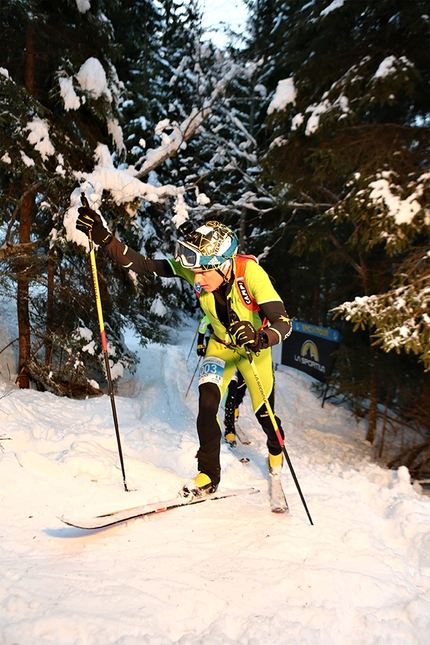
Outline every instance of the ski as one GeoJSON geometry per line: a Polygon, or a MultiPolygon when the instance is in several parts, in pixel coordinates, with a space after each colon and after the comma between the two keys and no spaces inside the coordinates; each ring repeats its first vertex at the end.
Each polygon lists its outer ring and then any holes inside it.
{"type": "Polygon", "coordinates": [[[236,435],[240,442],[244,445],[251,445],[251,441],[241,427],[237,421],[236,421],[235,425],[235,429],[236,435]]]}
{"type": "Polygon", "coordinates": [[[73,527],[86,530],[94,530],[109,527],[116,524],[148,515],[161,513],[172,509],[196,504],[211,500],[218,500],[241,495],[259,493],[258,489],[251,488],[249,489],[242,489],[223,492],[218,492],[198,498],[194,498],[190,500],[180,497],[168,501],[158,502],[117,511],[85,519],[69,519],[64,516],[58,518],[64,523],[73,527]]]}
{"type": "MultiPolygon", "coordinates": [[[[242,463],[249,463],[250,459],[246,455],[243,450],[242,446],[238,444],[236,438],[238,438],[237,430],[238,426],[236,422],[235,429],[234,433],[230,433],[224,436],[226,442],[228,447],[234,454],[239,460],[242,463]],[[232,437],[234,439],[228,440],[226,436],[232,437]]],[[[242,437],[245,437],[244,433],[242,433],[242,437]]]]}
{"type": "Polygon", "coordinates": [[[288,513],[289,509],[288,505],[282,485],[281,480],[279,475],[269,475],[269,488],[271,511],[275,513],[288,513]]]}
{"type": "Polygon", "coordinates": [[[244,453],[243,449],[241,449],[240,445],[239,447],[236,441],[233,442],[227,441],[226,442],[231,452],[237,457],[240,462],[245,464],[250,462],[250,460],[244,453]]]}
{"type": "Polygon", "coordinates": [[[241,463],[249,463],[250,459],[246,455],[241,447],[238,443],[236,439],[239,439],[240,444],[246,445],[250,445],[251,443],[242,429],[236,421],[235,424],[234,436],[234,440],[230,441],[229,442],[226,438],[226,442],[229,448],[235,455],[241,463]]]}

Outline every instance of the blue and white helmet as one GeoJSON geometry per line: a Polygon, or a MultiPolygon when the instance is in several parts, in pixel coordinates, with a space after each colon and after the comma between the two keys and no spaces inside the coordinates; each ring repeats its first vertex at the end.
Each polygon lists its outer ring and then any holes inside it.
{"type": "Polygon", "coordinates": [[[179,261],[183,267],[187,268],[205,270],[217,269],[230,260],[237,254],[238,242],[236,235],[225,225],[217,221],[209,221],[186,235],[182,241],[178,241],[176,245],[175,255],[175,259],[179,261]]]}

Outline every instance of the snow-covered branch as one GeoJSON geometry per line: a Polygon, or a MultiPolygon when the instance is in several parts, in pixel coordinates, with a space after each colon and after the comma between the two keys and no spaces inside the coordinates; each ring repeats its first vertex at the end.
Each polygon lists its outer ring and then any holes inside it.
{"type": "Polygon", "coordinates": [[[203,108],[194,108],[189,116],[180,124],[172,124],[173,131],[168,135],[163,135],[161,144],[158,148],[148,150],[145,161],[142,167],[136,174],[137,179],[144,177],[167,160],[177,154],[180,149],[186,147],[186,142],[191,139],[211,113],[213,104],[220,99],[224,94],[228,85],[235,76],[240,72],[240,68],[235,65],[231,65],[226,71],[222,81],[218,82],[211,95],[204,103],[203,108]]]}
{"type": "Polygon", "coordinates": [[[346,302],[333,309],[336,315],[340,315],[346,320],[355,324],[354,329],[370,327],[376,344],[379,344],[386,353],[394,350],[398,353],[402,350],[418,355],[424,364],[426,371],[430,371],[430,271],[425,274],[421,275],[419,281],[393,289],[384,294],[360,297],[356,297],[352,302],[346,302]]]}

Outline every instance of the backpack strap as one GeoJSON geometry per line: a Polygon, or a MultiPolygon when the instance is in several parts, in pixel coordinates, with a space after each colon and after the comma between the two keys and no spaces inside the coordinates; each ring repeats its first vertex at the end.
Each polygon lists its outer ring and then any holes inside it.
{"type": "Polygon", "coordinates": [[[258,262],[254,255],[237,255],[234,260],[235,262],[235,280],[242,304],[249,310],[256,312],[260,310],[260,308],[257,302],[249,292],[247,288],[245,277],[245,272],[246,266],[249,261],[258,262]]]}

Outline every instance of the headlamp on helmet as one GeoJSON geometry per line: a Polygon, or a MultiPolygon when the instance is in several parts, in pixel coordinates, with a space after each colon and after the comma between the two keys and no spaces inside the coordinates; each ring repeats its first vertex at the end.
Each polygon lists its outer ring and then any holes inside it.
{"type": "Polygon", "coordinates": [[[226,226],[216,221],[210,221],[195,230],[185,235],[184,239],[177,242],[175,252],[175,259],[179,261],[183,267],[193,269],[208,270],[217,269],[228,260],[230,260],[237,254],[238,242],[236,235],[226,226]]]}

